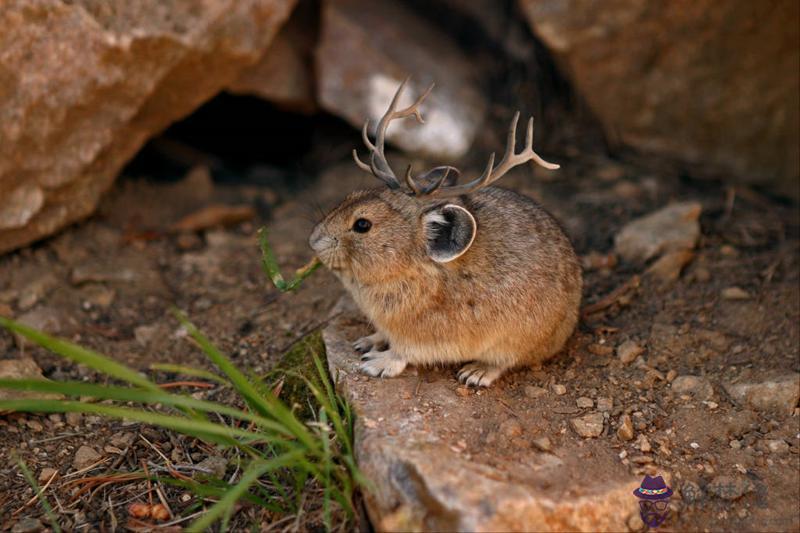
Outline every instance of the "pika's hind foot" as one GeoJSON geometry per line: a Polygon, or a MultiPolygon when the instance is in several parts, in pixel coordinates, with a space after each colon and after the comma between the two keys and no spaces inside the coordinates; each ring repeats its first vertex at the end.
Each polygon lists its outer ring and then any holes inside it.
{"type": "Polygon", "coordinates": [[[483,387],[487,387],[503,374],[506,369],[490,365],[486,363],[476,361],[462,366],[458,373],[458,380],[462,383],[469,386],[483,387]]]}
{"type": "Polygon", "coordinates": [[[359,353],[363,354],[372,350],[379,351],[379,352],[387,350],[389,348],[388,339],[382,332],[376,332],[374,334],[360,338],[353,343],[353,348],[359,353]]]}
{"type": "Polygon", "coordinates": [[[365,354],[361,358],[362,362],[359,366],[360,371],[373,377],[379,377],[386,378],[395,377],[402,373],[407,365],[406,361],[399,357],[390,350],[378,351],[373,350],[365,354]]]}

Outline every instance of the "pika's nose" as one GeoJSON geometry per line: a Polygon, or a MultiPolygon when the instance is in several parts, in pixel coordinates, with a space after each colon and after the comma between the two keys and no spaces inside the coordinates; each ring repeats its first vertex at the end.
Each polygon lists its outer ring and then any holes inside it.
{"type": "Polygon", "coordinates": [[[309,238],[309,245],[315,252],[319,252],[330,246],[331,237],[326,236],[320,224],[314,228],[309,238]]]}

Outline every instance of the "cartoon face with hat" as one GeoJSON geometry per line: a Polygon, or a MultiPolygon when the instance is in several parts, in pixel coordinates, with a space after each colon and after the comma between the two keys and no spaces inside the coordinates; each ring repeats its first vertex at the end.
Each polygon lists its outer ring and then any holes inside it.
{"type": "Polygon", "coordinates": [[[657,527],[665,521],[669,514],[669,499],[673,493],[672,489],[667,486],[662,476],[653,477],[646,475],[642,482],[640,487],[634,490],[633,493],[639,499],[640,515],[644,523],[651,528],[657,527]]]}

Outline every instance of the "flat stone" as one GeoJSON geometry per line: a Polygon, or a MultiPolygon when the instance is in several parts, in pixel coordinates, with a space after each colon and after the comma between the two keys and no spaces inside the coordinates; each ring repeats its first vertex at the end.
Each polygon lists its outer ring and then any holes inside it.
{"type": "Polygon", "coordinates": [[[671,204],[659,210],[640,218],[635,219],[624,226],[615,236],[615,250],[621,257],[630,262],[637,263],[642,263],[665,252],[694,248],[700,235],[699,216],[703,208],[698,202],[684,202],[671,204]]]}
{"type": "Polygon", "coordinates": [[[671,384],[672,391],[680,395],[690,395],[699,400],[708,400],[712,398],[714,393],[713,387],[709,381],[702,377],[687,375],[676,377],[671,384]]]}
{"type": "Polygon", "coordinates": [[[579,397],[576,401],[576,403],[577,407],[582,408],[592,408],[594,404],[593,400],[591,398],[583,397],[579,397]]]}
{"type": "Polygon", "coordinates": [[[600,413],[592,413],[583,416],[571,419],[570,424],[577,434],[585,438],[590,438],[599,437],[602,433],[604,426],[604,416],[600,413]]]}
{"type": "Polygon", "coordinates": [[[780,415],[788,415],[792,413],[800,400],[800,373],[789,373],[758,381],[749,381],[737,383],[724,383],[725,389],[732,398],[741,404],[751,407],[755,410],[780,415]]]}
{"type": "Polygon", "coordinates": [[[320,105],[326,110],[346,120],[359,130],[368,118],[374,129],[378,119],[384,114],[400,83],[411,73],[413,78],[399,104],[400,108],[410,105],[434,80],[437,85],[422,107],[424,126],[411,119],[395,122],[388,129],[387,140],[404,150],[439,160],[444,164],[465,154],[478,133],[486,111],[485,101],[478,87],[478,66],[444,32],[400,2],[380,0],[342,0],[322,2],[320,38],[316,54],[317,89],[320,105]]]}
{"type": "Polygon", "coordinates": [[[11,533],[37,533],[44,530],[44,526],[40,520],[36,518],[28,517],[30,518],[24,518],[15,523],[11,529],[11,533]]]}
{"type": "Polygon", "coordinates": [[[597,399],[597,407],[598,411],[605,412],[611,411],[613,408],[613,398],[601,397],[597,399]]]}
{"type": "Polygon", "coordinates": [[[102,456],[97,451],[91,447],[83,445],[76,452],[74,456],[72,465],[75,470],[81,470],[90,466],[100,460],[102,456]]]}
{"type": "Polygon", "coordinates": [[[747,300],[751,298],[751,295],[743,289],[736,286],[731,286],[723,289],[721,293],[722,298],[726,300],[747,300]]]}
{"type": "MultiPolygon", "coordinates": [[[[404,373],[393,379],[357,379],[359,358],[350,345],[353,339],[365,333],[349,299],[343,299],[332,311],[332,320],[323,332],[331,375],[336,377],[338,390],[351,404],[356,415],[355,446],[361,470],[375,488],[365,497],[366,510],[376,531],[416,531],[447,530],[487,531],[624,530],[626,516],[636,508],[631,493],[641,482],[620,467],[616,453],[604,441],[567,439],[559,445],[558,457],[549,452],[553,444],[547,436],[530,439],[531,446],[518,446],[500,435],[489,429],[485,438],[477,436],[476,427],[497,428],[509,417],[508,408],[493,398],[492,392],[461,397],[454,394],[456,368],[438,369],[419,368],[417,373],[404,373]],[[412,399],[404,400],[397,390],[419,390],[412,399]],[[575,484],[575,479],[594,479],[590,486],[575,484]],[[473,417],[474,411],[484,413],[480,421],[473,417]],[[509,445],[513,455],[498,450],[509,445]]],[[[518,414],[521,427],[545,414],[536,411],[518,414]]],[[[602,413],[598,415],[602,432],[602,413]]]]}
{"type": "Polygon", "coordinates": [[[38,477],[38,483],[47,483],[52,477],[58,473],[58,469],[47,467],[41,470],[38,477]]]}
{"type": "Polygon", "coordinates": [[[680,276],[686,266],[691,262],[694,257],[694,253],[692,250],[685,249],[667,252],[657,260],[647,269],[646,273],[662,281],[669,282],[677,280],[680,276]]]}
{"type": "Polygon", "coordinates": [[[527,397],[532,398],[538,398],[543,396],[547,394],[547,390],[545,388],[541,387],[528,385],[524,388],[524,392],[527,397]]]}
{"type": "Polygon", "coordinates": [[[550,388],[553,393],[560,396],[566,394],[566,387],[562,384],[561,384],[553,383],[550,388]]]}

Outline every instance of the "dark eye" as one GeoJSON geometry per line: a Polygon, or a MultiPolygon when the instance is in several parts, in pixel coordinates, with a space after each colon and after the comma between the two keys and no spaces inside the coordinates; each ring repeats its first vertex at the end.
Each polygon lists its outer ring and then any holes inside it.
{"type": "Polygon", "coordinates": [[[353,226],[353,230],[358,233],[365,233],[369,231],[372,225],[369,220],[363,218],[359,218],[354,222],[353,226]]]}

